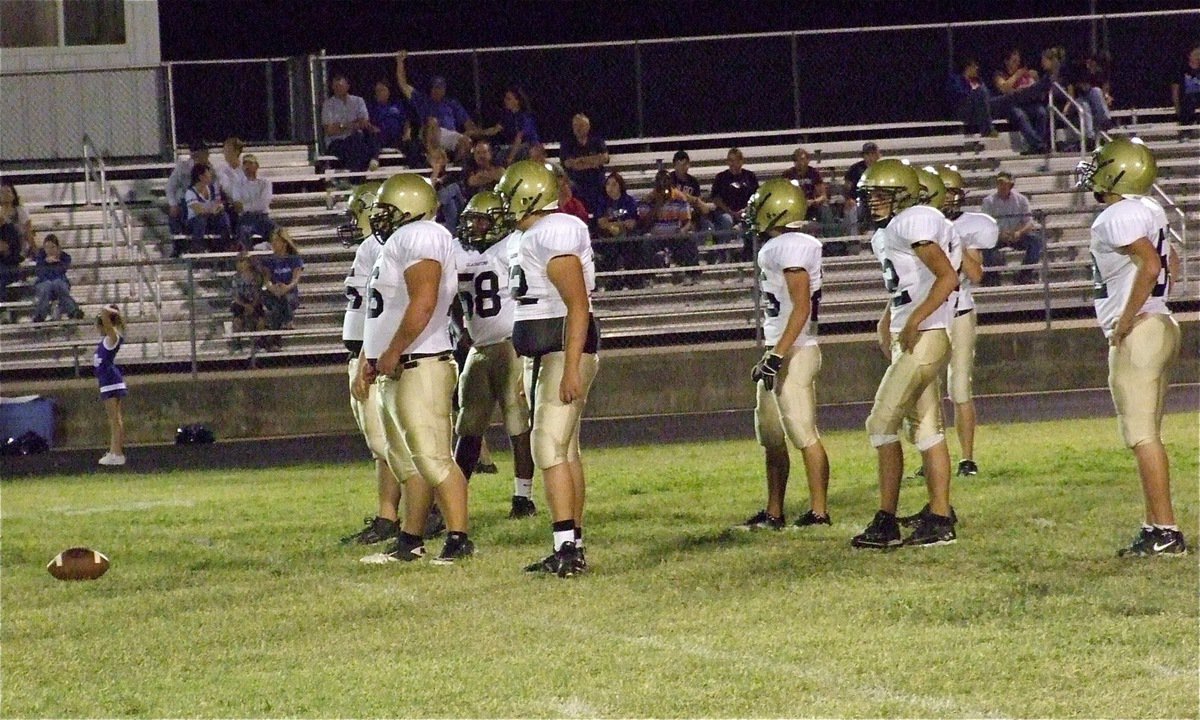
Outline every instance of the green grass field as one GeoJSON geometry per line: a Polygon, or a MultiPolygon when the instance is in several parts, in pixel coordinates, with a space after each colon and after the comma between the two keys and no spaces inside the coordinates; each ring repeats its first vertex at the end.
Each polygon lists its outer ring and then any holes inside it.
{"type": "MultiPolygon", "coordinates": [[[[1142,506],[1131,455],[1120,446],[1114,420],[1102,419],[981,427],[978,457],[983,475],[956,483],[954,502],[961,518],[958,545],[878,554],[847,545],[876,510],[873,455],[862,432],[830,433],[832,529],[735,535],[724,529],[762,506],[761,452],[752,441],[665,445],[588,451],[590,575],[566,581],[525,576],[519,569],[548,550],[548,519],[505,520],[511,467],[501,455],[501,475],[477,477],[471,498],[478,557],[460,566],[359,564],[363,551],[336,543],[374,506],[368,465],[311,466],[266,472],[200,472],[13,481],[3,484],[1,714],[5,717],[285,717],[533,717],[820,716],[1197,717],[1197,557],[1128,561],[1114,555],[1136,530],[1142,506]],[[50,578],[43,566],[59,550],[78,543],[109,553],[113,569],[96,583],[63,583],[50,578]]],[[[1197,416],[1188,413],[1167,418],[1177,507],[1187,539],[1197,542],[1197,416]]],[[[801,467],[795,462],[789,516],[806,501],[801,467]]],[[[915,511],[923,501],[921,486],[907,482],[901,510],[915,511]]]]}

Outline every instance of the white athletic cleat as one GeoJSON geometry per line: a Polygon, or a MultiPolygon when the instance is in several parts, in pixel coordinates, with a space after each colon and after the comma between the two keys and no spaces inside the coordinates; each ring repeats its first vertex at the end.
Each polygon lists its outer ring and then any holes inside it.
{"type": "Polygon", "coordinates": [[[98,463],[103,466],[122,466],[126,464],[126,459],[124,455],[117,455],[107,451],[99,460],[98,463]]]}

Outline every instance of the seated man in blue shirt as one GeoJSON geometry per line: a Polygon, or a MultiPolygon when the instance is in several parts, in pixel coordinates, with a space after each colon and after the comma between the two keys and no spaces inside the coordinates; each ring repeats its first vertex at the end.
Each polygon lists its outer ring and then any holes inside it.
{"type": "Polygon", "coordinates": [[[471,138],[480,134],[480,129],[470,118],[459,100],[446,96],[447,84],[444,77],[436,76],[431,79],[429,95],[422,93],[409,83],[404,63],[407,52],[401,50],[397,55],[396,76],[401,92],[415,107],[423,128],[430,117],[437,120],[437,137],[427,139],[452,154],[456,161],[463,162],[469,154],[471,147],[471,138]]]}
{"type": "Polygon", "coordinates": [[[368,105],[369,124],[366,129],[368,143],[371,147],[373,159],[377,159],[382,148],[401,149],[412,134],[405,109],[391,99],[389,86],[386,81],[380,80],[375,83],[373,100],[368,105]]]}

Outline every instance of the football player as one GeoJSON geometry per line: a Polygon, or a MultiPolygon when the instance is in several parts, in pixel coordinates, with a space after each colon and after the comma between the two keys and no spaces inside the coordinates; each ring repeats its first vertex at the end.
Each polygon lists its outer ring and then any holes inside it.
{"type": "Polygon", "coordinates": [[[1145,501],[1145,517],[1140,531],[1129,546],[1119,551],[1120,556],[1139,557],[1187,554],[1186,542],[1175,521],[1170,494],[1169,462],[1160,434],[1168,372],[1180,350],[1180,330],[1166,303],[1169,293],[1174,252],[1168,241],[1166,216],[1161,207],[1146,195],[1157,176],[1156,162],[1150,150],[1138,139],[1118,138],[1096,150],[1091,159],[1079,165],[1079,186],[1093,192],[1098,202],[1108,205],[1091,224],[1091,251],[1093,259],[1094,304],[1100,326],[1109,341],[1109,384],[1124,441],[1135,456],[1145,501]]]}
{"type": "Polygon", "coordinates": [[[919,203],[922,191],[916,170],[898,159],[882,159],[870,167],[859,181],[859,194],[879,227],[872,241],[873,248],[881,249],[885,285],[891,296],[880,323],[880,340],[891,363],[880,383],[866,427],[879,461],[880,509],[865,530],[851,540],[854,547],[884,549],[900,545],[928,545],[952,543],[956,538],[949,500],[949,456],[941,426],[941,409],[935,393],[929,406],[933,421],[921,420],[917,414],[917,402],[944,371],[949,358],[949,341],[946,330],[951,312],[950,301],[957,283],[957,273],[948,255],[953,251],[950,227],[939,211],[919,203]],[[923,457],[930,509],[921,515],[911,535],[902,541],[896,514],[903,467],[903,455],[898,434],[905,417],[917,417],[914,433],[923,457]]]}
{"type": "Polygon", "coordinates": [[[384,554],[363,558],[368,562],[412,561],[424,557],[423,531],[435,495],[444,515],[448,532],[446,542],[435,563],[449,564],[473,554],[473,545],[467,534],[467,483],[451,455],[451,400],[457,379],[449,333],[449,309],[457,289],[457,243],[446,229],[432,220],[439,208],[436,194],[426,178],[404,172],[387,179],[380,188],[369,222],[376,236],[388,238],[373,267],[367,286],[367,309],[362,350],[354,391],[360,401],[365,401],[370,383],[376,383],[391,467],[404,483],[405,515],[399,536],[384,554]]]}
{"type": "Polygon", "coordinates": [[[469,480],[479,461],[484,434],[495,406],[499,403],[513,448],[515,472],[510,518],[527,517],[537,512],[531,494],[534,470],[530,444],[529,406],[523,390],[523,364],[517,356],[511,341],[515,302],[508,293],[509,270],[506,244],[501,242],[508,229],[500,197],[491,191],[482,191],[473,196],[459,217],[458,238],[462,246],[458,267],[458,303],[471,346],[459,379],[459,412],[456,429],[459,438],[455,450],[455,461],[469,480]]]}
{"type": "Polygon", "coordinates": [[[517,229],[507,240],[510,272],[509,289],[516,303],[512,345],[525,359],[526,392],[533,412],[531,443],[534,462],[542,471],[553,529],[553,553],[525,569],[530,572],[549,572],[565,578],[585,571],[583,523],[586,484],[579,448],[580,419],[598,366],[599,327],[592,314],[591,295],[596,283],[593,255],[587,224],[572,215],[557,213],[558,185],[554,171],[546,164],[528,160],[515,163],[507,169],[495,188],[517,229]]]}
{"type": "Polygon", "coordinates": [[[796,520],[795,527],[831,524],[827,506],[829,471],[828,458],[816,426],[815,378],[821,367],[821,354],[817,339],[817,322],[822,281],[822,244],[814,237],[794,230],[804,225],[807,210],[804,192],[795,181],[779,178],[766,181],[750,198],[744,215],[751,231],[766,239],[758,254],[763,303],[765,341],[769,347],[751,373],[756,385],[756,435],[766,454],[767,507],[737,527],[741,529],[784,529],[784,500],[791,465],[787,441],[800,450],[804,461],[810,496],[810,508],[796,520]]]}
{"type": "Polygon", "coordinates": [[[972,291],[973,286],[983,281],[982,252],[996,247],[998,239],[998,225],[992,217],[984,213],[964,212],[962,208],[966,195],[963,177],[955,167],[942,165],[936,168],[945,188],[945,195],[942,204],[943,214],[952,222],[961,243],[962,256],[956,309],[950,327],[951,358],[949,366],[949,393],[955,409],[954,423],[961,450],[961,458],[957,468],[957,476],[975,476],[978,472],[978,466],[974,459],[974,441],[976,426],[976,412],[973,400],[973,374],[977,318],[972,291]]]}

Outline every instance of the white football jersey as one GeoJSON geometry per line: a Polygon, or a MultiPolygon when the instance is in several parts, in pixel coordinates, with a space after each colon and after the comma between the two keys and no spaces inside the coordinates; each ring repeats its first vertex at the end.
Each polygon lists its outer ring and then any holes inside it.
{"type": "Polygon", "coordinates": [[[595,269],[589,231],[586,224],[576,217],[563,213],[552,213],[541,218],[528,231],[511,233],[507,247],[510,271],[510,292],[515,301],[515,321],[563,317],[567,314],[566,306],[547,274],[547,266],[553,258],[565,255],[574,255],[579,257],[583,270],[585,285],[588,295],[588,309],[591,310],[591,295],[595,286],[595,269]]]}
{"type": "MultiPolygon", "coordinates": [[[[953,223],[964,249],[969,249],[982,251],[995,248],[998,241],[998,226],[996,220],[990,216],[982,213],[964,212],[953,223]]],[[[971,291],[972,287],[969,279],[960,271],[959,280],[958,311],[974,309],[975,305],[971,291]]]]}
{"type": "Polygon", "coordinates": [[[435,312],[422,332],[408,347],[402,349],[403,354],[444,352],[452,348],[449,331],[449,309],[457,290],[457,256],[460,245],[444,227],[432,221],[416,221],[402,227],[392,234],[382,249],[373,267],[368,285],[367,317],[364,326],[364,352],[367,359],[376,360],[385,351],[397,332],[409,303],[409,297],[404,272],[422,260],[434,260],[442,266],[435,312]]]}
{"type": "MultiPolygon", "coordinates": [[[[956,244],[951,225],[939,211],[923,204],[904,209],[872,237],[872,247],[883,268],[885,286],[891,295],[891,331],[896,334],[902,330],[913,309],[927,297],[934,283],[935,275],[916,255],[912,245],[922,242],[936,242],[953,264],[956,244]]],[[[946,328],[952,316],[954,292],[948,301],[928,316],[919,326],[920,330],[946,328]]]]}
{"type": "Polygon", "coordinates": [[[817,324],[822,282],[822,246],[820,241],[810,235],[797,232],[787,232],[768,240],[758,253],[758,260],[764,307],[764,334],[766,343],[770,347],[777,343],[783,333],[794,306],[787,285],[785,271],[791,269],[804,269],[809,277],[811,306],[809,316],[800,334],[792,347],[800,347],[817,344],[817,324]]]}
{"type": "Polygon", "coordinates": [[[373,236],[363,240],[357,248],[351,269],[344,281],[347,305],[344,317],[342,337],[344,341],[362,342],[363,338],[364,324],[366,316],[366,292],[368,280],[375,262],[383,247],[373,236]]]}
{"type": "Polygon", "coordinates": [[[1154,247],[1163,265],[1150,295],[1137,313],[1171,314],[1166,303],[1170,281],[1168,268],[1169,252],[1166,215],[1158,204],[1150,198],[1129,196],[1111,205],[1102,212],[1092,224],[1090,248],[1093,260],[1094,303],[1099,323],[1106,336],[1110,336],[1129,298],[1136,275],[1136,266],[1130,256],[1121,254],[1118,250],[1145,236],[1154,247]]]}
{"type": "Polygon", "coordinates": [[[460,248],[458,271],[458,295],[464,314],[465,323],[473,344],[477,346],[486,346],[511,338],[514,319],[514,302],[509,293],[509,270],[506,242],[502,241],[494,244],[482,253],[472,248],[460,248]]]}

